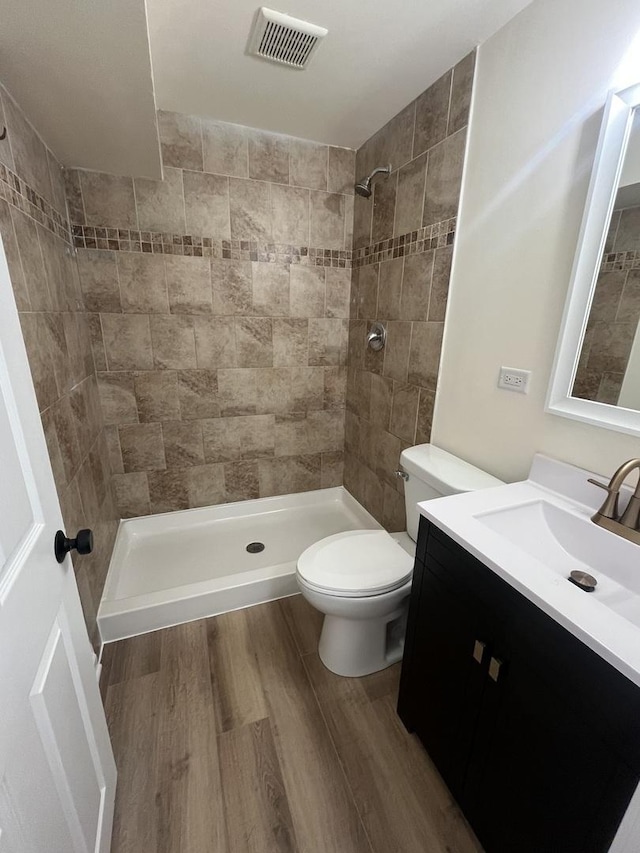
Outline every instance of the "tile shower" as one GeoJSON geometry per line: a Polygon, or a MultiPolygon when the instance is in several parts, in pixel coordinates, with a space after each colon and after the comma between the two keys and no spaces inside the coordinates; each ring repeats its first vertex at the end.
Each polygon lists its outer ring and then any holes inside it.
{"type": "MultiPolygon", "coordinates": [[[[62,173],[42,143],[53,228],[38,223],[41,210],[29,210],[12,185],[12,172],[3,173],[2,229],[26,341],[66,523],[72,529],[88,524],[100,534],[101,546],[92,566],[83,565],[87,622],[92,636],[118,519],[344,486],[377,521],[392,531],[405,529],[402,483],[394,475],[402,448],[429,439],[455,233],[475,58],[471,53],[376,133],[357,152],[176,113],[158,113],[164,181],[68,169],[62,173]],[[57,286],[64,294],[61,304],[38,303],[38,290],[23,283],[33,273],[35,244],[51,290],[57,286]],[[353,196],[355,179],[390,161],[393,171],[368,200],[353,196]],[[367,327],[377,318],[388,327],[388,346],[379,354],[365,348],[367,327]],[[59,377],[66,361],[49,357],[61,340],[74,369],[59,377]],[[20,228],[38,230],[38,241],[25,236],[19,249],[20,228]],[[55,260],[48,256],[55,235],[55,260]]],[[[23,178],[35,192],[45,169],[37,159],[23,178]]]]}

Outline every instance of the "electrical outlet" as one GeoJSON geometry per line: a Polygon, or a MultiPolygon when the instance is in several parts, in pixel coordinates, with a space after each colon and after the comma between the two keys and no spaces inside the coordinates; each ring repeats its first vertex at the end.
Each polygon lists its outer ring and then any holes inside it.
{"type": "Polygon", "coordinates": [[[502,389],[522,393],[528,393],[529,383],[532,372],[525,370],[505,367],[501,367],[498,382],[498,387],[502,389]]]}

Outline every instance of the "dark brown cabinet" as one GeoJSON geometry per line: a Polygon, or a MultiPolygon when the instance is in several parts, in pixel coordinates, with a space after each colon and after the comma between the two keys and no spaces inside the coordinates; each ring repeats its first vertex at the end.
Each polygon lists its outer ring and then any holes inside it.
{"type": "Polygon", "coordinates": [[[488,853],[602,853],[608,849],[640,777],[640,689],[434,526],[421,521],[399,697],[398,711],[407,729],[417,733],[488,853]]]}

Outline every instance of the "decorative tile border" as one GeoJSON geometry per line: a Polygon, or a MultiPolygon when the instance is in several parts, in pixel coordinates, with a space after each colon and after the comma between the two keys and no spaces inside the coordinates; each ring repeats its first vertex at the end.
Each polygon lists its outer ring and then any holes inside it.
{"type": "Polygon", "coordinates": [[[351,251],[283,244],[267,243],[245,240],[217,240],[212,237],[171,234],[167,233],[73,225],[72,230],[75,248],[102,249],[116,251],[135,252],[267,262],[297,263],[301,264],[343,268],[351,268],[351,251]]]}
{"type": "Polygon", "coordinates": [[[618,271],[625,271],[633,269],[640,269],[640,251],[628,251],[616,253],[604,253],[601,268],[601,272],[618,271]]]}
{"type": "Polygon", "coordinates": [[[67,242],[70,242],[70,231],[68,219],[59,213],[44,197],[39,194],[21,178],[5,165],[0,163],[0,197],[67,242]]]}
{"type": "Polygon", "coordinates": [[[354,251],[261,242],[248,240],[217,240],[213,237],[77,225],[72,226],[73,243],[76,248],[240,260],[274,263],[285,263],[351,269],[368,265],[389,259],[453,245],[457,218],[452,218],[354,251]]]}
{"type": "Polygon", "coordinates": [[[357,268],[387,260],[412,254],[417,254],[432,249],[445,247],[453,244],[456,230],[456,218],[454,217],[394,238],[390,238],[371,245],[357,249],[353,251],[353,267],[357,268]]]}

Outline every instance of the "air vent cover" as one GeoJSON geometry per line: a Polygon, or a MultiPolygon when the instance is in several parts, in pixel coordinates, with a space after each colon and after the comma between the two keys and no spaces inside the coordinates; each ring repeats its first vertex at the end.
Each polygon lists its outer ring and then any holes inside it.
{"type": "Polygon", "coordinates": [[[329,30],[267,8],[261,7],[258,13],[249,46],[249,52],[265,59],[299,69],[304,69],[318,46],[321,39],[325,37],[329,30]]]}

